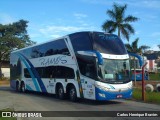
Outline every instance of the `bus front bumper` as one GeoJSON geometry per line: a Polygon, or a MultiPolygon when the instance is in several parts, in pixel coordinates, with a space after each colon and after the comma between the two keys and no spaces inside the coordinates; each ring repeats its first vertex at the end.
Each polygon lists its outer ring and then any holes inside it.
{"type": "Polygon", "coordinates": [[[106,100],[121,99],[125,99],[133,97],[132,96],[132,89],[128,89],[123,91],[124,90],[120,91],[122,90],[117,91],[119,90],[115,91],[110,91],[112,90],[106,91],[104,90],[96,87],[95,90],[96,96],[96,100],[106,100]]]}

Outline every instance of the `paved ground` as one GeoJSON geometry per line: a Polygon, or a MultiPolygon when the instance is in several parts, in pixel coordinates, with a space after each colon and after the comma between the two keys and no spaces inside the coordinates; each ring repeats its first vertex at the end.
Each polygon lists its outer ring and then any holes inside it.
{"type": "MultiPolygon", "coordinates": [[[[131,101],[127,100],[119,100],[103,102],[98,102],[87,100],[82,100],[76,103],[71,102],[67,100],[60,100],[55,98],[55,96],[51,95],[47,95],[36,93],[31,93],[31,92],[23,94],[22,93],[18,93],[10,89],[9,86],[0,86],[0,109],[7,108],[14,108],[15,111],[160,111],[160,105],[148,104],[140,102],[131,101]]],[[[90,118],[92,117],[87,118],[77,117],[69,117],[65,118],[59,117],[61,118],[56,117],[53,118],[42,118],[45,120],[52,120],[54,119],[59,120],[63,119],[68,120],[66,119],[77,120],[90,120],[88,119],[94,120],[98,119],[99,120],[103,119],[106,120],[114,119],[115,120],[124,119],[126,120],[131,119],[135,119],[135,118],[127,118],[129,117],[124,118],[120,117],[109,118],[105,118],[99,117],[101,118],[96,117],[90,118]]],[[[21,120],[39,120],[39,117],[38,119],[24,118],[18,118],[21,120]]],[[[152,118],[142,118],[145,119],[146,120],[152,118]]],[[[136,119],[141,119],[141,118],[137,118],[136,119]]]]}

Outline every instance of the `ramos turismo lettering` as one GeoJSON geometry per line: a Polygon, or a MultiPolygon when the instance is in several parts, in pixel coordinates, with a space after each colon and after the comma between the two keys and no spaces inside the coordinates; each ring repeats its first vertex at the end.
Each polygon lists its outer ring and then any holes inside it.
{"type": "Polygon", "coordinates": [[[57,56],[59,57],[49,58],[40,58],[39,61],[43,67],[44,66],[55,65],[60,63],[63,64],[67,63],[67,60],[64,58],[67,56],[57,56]]]}

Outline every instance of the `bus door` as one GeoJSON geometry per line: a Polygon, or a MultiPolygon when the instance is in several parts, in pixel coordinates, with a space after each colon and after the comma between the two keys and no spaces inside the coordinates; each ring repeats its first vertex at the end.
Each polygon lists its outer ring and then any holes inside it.
{"type": "Polygon", "coordinates": [[[84,77],[84,89],[85,87],[84,93],[84,97],[90,99],[95,99],[95,93],[94,80],[90,79],[92,78],[84,77]]]}
{"type": "Polygon", "coordinates": [[[82,65],[83,69],[84,70],[82,70],[82,67],[81,69],[83,72],[84,71],[83,75],[81,79],[81,81],[83,89],[84,97],[90,99],[95,99],[95,89],[94,84],[95,80],[93,80],[95,75],[94,69],[94,65],[92,63],[88,63],[84,65],[86,66],[85,67],[83,66],[82,65]]]}
{"type": "Polygon", "coordinates": [[[48,91],[49,93],[54,94],[56,92],[54,91],[55,83],[54,85],[55,78],[50,78],[48,82],[48,91]]]}

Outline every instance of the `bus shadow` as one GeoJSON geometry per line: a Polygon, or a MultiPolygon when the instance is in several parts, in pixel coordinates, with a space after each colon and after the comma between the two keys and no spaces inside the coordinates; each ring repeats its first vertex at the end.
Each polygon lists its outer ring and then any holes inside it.
{"type": "Polygon", "coordinates": [[[0,86],[0,91],[6,91],[16,94],[26,95],[24,94],[31,96],[39,97],[42,98],[42,97],[46,99],[49,99],[53,101],[53,100],[57,102],[68,102],[70,104],[77,104],[92,105],[98,105],[96,106],[105,105],[120,104],[124,103],[123,102],[123,101],[114,100],[106,101],[99,101],[84,99],[78,99],[78,101],[76,102],[72,102],[69,100],[68,99],[60,100],[56,97],[56,95],[45,93],[36,92],[32,91],[28,91],[25,93],[17,92],[14,90],[9,87],[11,86],[0,86]]]}
{"type": "Polygon", "coordinates": [[[6,85],[2,85],[4,86],[0,86],[0,91],[11,91],[11,90],[10,86],[6,85]]]}
{"type": "Polygon", "coordinates": [[[113,100],[107,101],[98,101],[85,99],[80,99],[78,103],[82,104],[93,105],[107,105],[116,104],[120,104],[123,102],[119,101],[115,101],[113,100]]]}

